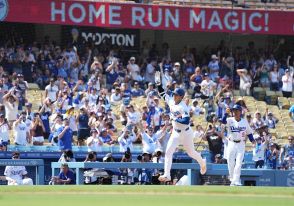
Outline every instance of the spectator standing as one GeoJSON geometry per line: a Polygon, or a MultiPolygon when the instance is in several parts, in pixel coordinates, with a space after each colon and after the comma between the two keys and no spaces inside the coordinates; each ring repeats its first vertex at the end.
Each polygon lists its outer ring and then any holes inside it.
{"type": "Polygon", "coordinates": [[[5,118],[4,114],[0,114],[0,142],[5,150],[6,152],[7,146],[9,143],[9,129],[10,127],[6,119],[5,118]]]}
{"type": "Polygon", "coordinates": [[[53,78],[50,79],[50,84],[45,87],[45,98],[47,98],[47,97],[53,102],[57,100],[58,93],[59,89],[58,88],[55,84],[55,82],[53,78]]]}
{"type": "Polygon", "coordinates": [[[275,143],[271,143],[269,148],[266,152],[266,163],[268,167],[272,169],[276,169],[277,167],[277,165],[279,157],[279,148],[277,144],[275,143]]]}
{"type": "Polygon", "coordinates": [[[289,143],[284,145],[284,147],[282,147],[279,158],[281,164],[284,160],[284,158],[288,157],[290,155],[294,155],[294,137],[290,135],[288,138],[289,143]]]}
{"type": "Polygon", "coordinates": [[[210,78],[214,81],[216,81],[219,77],[219,69],[220,71],[219,63],[218,59],[219,59],[217,55],[213,54],[211,57],[211,61],[209,62],[208,67],[210,71],[210,78]]]}
{"type": "Polygon", "coordinates": [[[13,123],[14,137],[14,143],[17,145],[22,145],[24,146],[30,143],[29,129],[24,121],[25,121],[26,117],[25,114],[21,114],[17,120],[13,123]]]}
{"type": "Polygon", "coordinates": [[[78,135],[77,133],[78,141],[78,146],[80,146],[84,145],[84,140],[86,140],[86,138],[90,136],[90,128],[88,124],[89,122],[89,116],[87,110],[83,105],[80,109],[80,112],[78,116],[77,115],[78,127],[78,135]]]}
{"type": "Polygon", "coordinates": [[[211,80],[208,73],[205,73],[204,75],[204,79],[201,83],[201,85],[200,83],[201,89],[202,91],[205,96],[212,97],[215,89],[216,87],[216,83],[211,80]]]}
{"type": "Polygon", "coordinates": [[[293,71],[291,74],[289,69],[287,69],[285,70],[285,74],[282,78],[282,84],[283,82],[282,88],[283,96],[289,98],[287,97],[292,97],[293,87],[293,71]]]}
{"type": "Polygon", "coordinates": [[[266,110],[265,120],[265,124],[268,128],[273,129],[277,128],[276,127],[276,124],[280,121],[274,117],[273,113],[268,111],[268,107],[266,110]]]}
{"type": "Polygon", "coordinates": [[[44,143],[44,134],[46,131],[43,123],[40,117],[40,115],[39,113],[35,113],[34,118],[32,122],[31,127],[32,141],[33,145],[43,145],[44,143]]]}
{"type": "Polygon", "coordinates": [[[290,107],[289,112],[290,119],[291,118],[294,122],[294,104],[290,107]]]}
{"type": "Polygon", "coordinates": [[[118,138],[118,142],[120,146],[120,152],[125,152],[129,149],[132,153],[133,147],[133,141],[134,143],[137,139],[137,137],[134,131],[134,129],[133,129],[130,131],[127,125],[124,129],[124,130],[121,136],[119,137],[118,138]]]}
{"type": "Polygon", "coordinates": [[[88,152],[101,152],[102,150],[102,148],[103,142],[99,139],[99,135],[97,130],[96,129],[92,129],[91,132],[91,136],[87,138],[87,141],[86,141],[88,148],[88,152]]]}
{"type": "Polygon", "coordinates": [[[278,66],[276,63],[273,67],[272,71],[271,71],[269,76],[270,84],[270,89],[273,91],[279,91],[279,83],[280,79],[278,71],[278,66]]]}
{"type": "Polygon", "coordinates": [[[113,145],[115,142],[111,137],[109,133],[108,133],[106,128],[103,128],[100,133],[99,139],[104,143],[102,144],[113,145]]]}
{"type": "Polygon", "coordinates": [[[139,87],[139,83],[138,82],[134,82],[134,86],[131,91],[132,95],[132,97],[135,97],[144,96],[144,90],[139,87]]]}
{"type": "Polygon", "coordinates": [[[240,77],[240,85],[239,87],[240,91],[240,95],[243,96],[250,96],[250,89],[252,84],[252,80],[250,75],[248,73],[247,69],[237,69],[237,73],[240,77]]]}
{"type": "Polygon", "coordinates": [[[223,132],[219,132],[217,131],[215,126],[210,126],[209,130],[207,132],[203,137],[203,140],[208,142],[209,150],[212,164],[215,160],[215,156],[218,154],[222,154],[223,152],[222,153],[223,144],[223,140],[222,140],[224,137],[223,132]]]}
{"type": "Polygon", "coordinates": [[[155,60],[151,60],[149,64],[147,66],[145,76],[145,81],[146,83],[150,83],[155,84],[155,78],[156,66],[157,64],[155,60]]]}
{"type": "Polygon", "coordinates": [[[255,168],[263,168],[265,160],[265,151],[267,147],[268,143],[268,139],[267,139],[264,141],[262,141],[262,138],[258,135],[256,136],[255,137],[255,143],[253,145],[253,160],[255,163],[255,168]]]}
{"type": "Polygon", "coordinates": [[[129,60],[127,67],[127,69],[129,73],[130,74],[133,81],[142,82],[143,80],[142,76],[141,75],[140,67],[134,62],[136,61],[135,57],[131,57],[129,60]]]}
{"type": "Polygon", "coordinates": [[[66,117],[63,121],[63,123],[64,125],[57,130],[58,140],[58,145],[61,151],[72,150],[72,149],[73,131],[71,129],[69,125],[69,121],[66,117]]]}
{"type": "Polygon", "coordinates": [[[18,99],[15,95],[14,92],[15,92],[14,90],[10,90],[8,93],[3,96],[3,105],[5,106],[5,110],[6,118],[8,121],[11,126],[16,119],[17,119],[18,107],[19,103],[18,99]]]}

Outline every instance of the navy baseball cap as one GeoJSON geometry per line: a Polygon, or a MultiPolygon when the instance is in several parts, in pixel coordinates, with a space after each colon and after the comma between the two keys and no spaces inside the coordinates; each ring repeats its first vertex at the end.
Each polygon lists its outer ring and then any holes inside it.
{"type": "Polygon", "coordinates": [[[185,95],[185,91],[181,88],[176,88],[173,93],[174,93],[174,95],[184,96],[185,95]]]}
{"type": "Polygon", "coordinates": [[[240,105],[236,104],[235,104],[232,109],[235,110],[237,110],[242,111],[242,107],[240,105]]]}

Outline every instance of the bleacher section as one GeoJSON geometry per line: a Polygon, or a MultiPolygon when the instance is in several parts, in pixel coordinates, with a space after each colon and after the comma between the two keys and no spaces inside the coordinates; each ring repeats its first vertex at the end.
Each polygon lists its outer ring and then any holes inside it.
{"type": "MultiPolygon", "coordinates": [[[[294,104],[294,98],[288,98],[282,97],[281,92],[273,92],[266,89],[260,87],[256,87],[253,91],[253,96],[245,96],[243,97],[247,106],[252,117],[254,117],[255,112],[258,111],[263,115],[267,107],[274,115],[274,116],[280,120],[275,129],[269,129],[269,132],[272,134],[274,141],[281,145],[287,143],[287,137],[290,135],[294,135],[294,125],[292,121],[289,116],[288,112],[289,106],[294,104]]],[[[10,145],[8,148],[9,151],[23,151],[56,152],[60,149],[56,146],[52,146],[48,143],[44,146],[28,146],[26,147],[10,145]]],[[[33,110],[36,111],[41,103],[41,101],[43,98],[44,91],[40,90],[36,84],[30,84],[29,86],[30,88],[27,95],[28,95],[29,102],[33,102],[33,110]]],[[[201,125],[205,130],[208,124],[203,114],[198,117],[193,116],[193,121],[194,125],[201,125]]],[[[200,151],[208,150],[208,146],[206,142],[201,141],[199,145],[199,140],[195,140],[195,146],[199,152],[200,151]]],[[[132,100],[132,104],[136,105],[136,107],[141,108],[145,103],[146,98],[141,97],[132,100]]],[[[103,148],[103,153],[112,152],[118,152],[120,146],[116,145],[111,147],[107,146],[103,148]]],[[[87,148],[83,147],[73,146],[73,152],[87,152],[87,148]]],[[[120,132],[122,127],[122,126],[119,120],[113,122],[120,132]]],[[[118,115],[120,111],[120,106],[113,106],[113,112],[118,115]]],[[[141,152],[141,146],[136,144],[134,150],[137,154],[141,152]]],[[[238,90],[234,90],[234,96],[235,100],[241,97],[238,90]]],[[[252,146],[250,142],[247,142],[246,149],[248,151],[252,151],[252,146]]],[[[163,100],[161,103],[162,107],[164,105],[163,100]]],[[[200,101],[199,104],[200,105],[204,102],[200,101]]],[[[179,147],[179,152],[183,148],[179,147]]]]}

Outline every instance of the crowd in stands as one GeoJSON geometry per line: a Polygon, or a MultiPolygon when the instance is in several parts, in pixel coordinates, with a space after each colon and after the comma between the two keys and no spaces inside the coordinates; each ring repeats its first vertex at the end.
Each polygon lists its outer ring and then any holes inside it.
{"type": "MultiPolygon", "coordinates": [[[[209,51],[198,52],[194,49],[185,46],[179,61],[172,60],[172,50],[166,42],[159,48],[155,44],[149,45],[148,41],[143,41],[141,50],[134,56],[128,56],[119,47],[106,44],[97,47],[90,43],[78,42],[73,42],[64,47],[47,38],[42,42],[23,43],[21,38],[12,36],[7,39],[1,41],[0,52],[0,149],[5,151],[8,144],[23,145],[58,145],[61,151],[70,151],[73,145],[81,146],[86,145],[89,152],[101,152],[103,147],[108,146],[119,145],[121,153],[132,152],[134,144],[141,144],[143,153],[140,161],[151,161],[162,162],[166,145],[172,130],[169,118],[169,108],[163,103],[164,95],[171,95],[173,90],[177,87],[183,87],[187,92],[186,103],[190,108],[190,115],[192,120],[203,117],[209,123],[209,127],[205,128],[191,120],[191,124],[195,130],[195,138],[202,138],[207,141],[211,155],[211,162],[226,163],[226,129],[219,120],[223,117],[226,109],[236,103],[243,107],[243,114],[255,131],[256,143],[253,149],[253,159],[256,163],[256,167],[262,167],[266,165],[272,168],[287,168],[292,166],[294,153],[293,136],[289,136],[289,144],[280,146],[273,141],[267,128],[274,128],[279,121],[268,109],[264,115],[257,111],[253,117],[248,112],[245,101],[241,98],[237,99],[233,97],[233,89],[240,89],[240,96],[250,96],[254,87],[269,87],[273,91],[282,91],[284,97],[292,97],[293,90],[294,56],[275,56],[276,48],[265,50],[256,48],[253,42],[249,42],[247,48],[235,47],[232,52],[224,41],[209,51]],[[45,91],[42,97],[42,101],[37,110],[32,110],[33,105],[27,98],[29,83],[36,83],[45,91]]],[[[289,114],[294,121],[293,104],[289,111],[289,114]]],[[[123,160],[130,161],[130,157],[123,160]]]]}

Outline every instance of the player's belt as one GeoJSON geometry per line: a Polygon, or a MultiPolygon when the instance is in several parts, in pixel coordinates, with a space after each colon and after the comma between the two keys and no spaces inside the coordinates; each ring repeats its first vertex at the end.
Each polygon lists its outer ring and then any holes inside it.
{"type": "Polygon", "coordinates": [[[228,139],[231,141],[235,143],[240,143],[242,141],[240,140],[234,140],[228,139]]]}
{"type": "MultiPolygon", "coordinates": [[[[177,132],[180,133],[184,130],[175,129],[173,129],[177,132]]],[[[189,127],[188,127],[183,131],[188,131],[189,129],[189,127]]]]}

